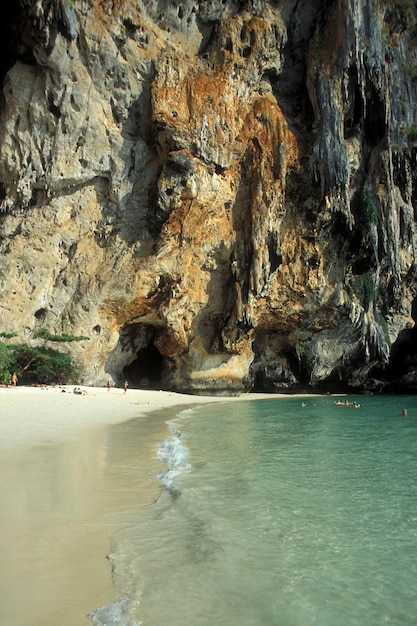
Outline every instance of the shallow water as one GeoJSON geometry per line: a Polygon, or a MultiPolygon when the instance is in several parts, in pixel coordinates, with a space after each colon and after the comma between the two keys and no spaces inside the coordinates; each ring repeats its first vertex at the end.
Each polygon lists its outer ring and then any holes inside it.
{"type": "Polygon", "coordinates": [[[153,413],[148,419],[140,418],[113,426],[101,426],[60,442],[46,442],[32,447],[2,448],[0,456],[0,548],[1,558],[0,581],[0,625],[8,626],[92,626],[88,614],[98,606],[113,602],[117,599],[113,584],[111,569],[106,558],[110,548],[111,538],[119,529],[129,526],[131,518],[136,522],[140,507],[151,504],[160,492],[156,477],[161,465],[154,452],[158,442],[166,433],[166,413],[153,413]]]}
{"type": "Polygon", "coordinates": [[[358,409],[336,405],[331,397],[308,398],[303,408],[299,398],[258,400],[210,405],[182,412],[168,426],[171,431],[155,451],[165,469],[159,477],[162,492],[155,503],[131,514],[130,523],[114,533],[110,558],[118,600],[93,612],[90,618],[95,625],[152,626],[207,626],[211,625],[262,626],[348,626],[413,625],[417,623],[417,601],[414,587],[417,576],[417,397],[360,397],[358,409]],[[408,407],[408,417],[400,416],[403,405],[408,407]]]}

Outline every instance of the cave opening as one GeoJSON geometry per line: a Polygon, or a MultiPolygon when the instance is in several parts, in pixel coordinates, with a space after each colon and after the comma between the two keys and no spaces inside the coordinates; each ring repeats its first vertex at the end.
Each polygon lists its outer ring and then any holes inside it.
{"type": "Polygon", "coordinates": [[[406,328],[399,333],[396,341],[392,345],[389,365],[391,370],[397,376],[399,374],[403,376],[408,374],[413,382],[413,386],[416,386],[417,368],[417,329],[416,325],[417,313],[417,297],[412,301],[410,313],[414,322],[414,326],[406,328]]]}
{"type": "Polygon", "coordinates": [[[386,134],[386,126],[385,117],[386,119],[385,105],[382,96],[374,85],[371,84],[368,88],[366,111],[364,127],[365,136],[369,145],[373,147],[379,144],[386,134]]]}
{"type": "Polygon", "coordinates": [[[123,368],[123,378],[128,381],[130,387],[137,388],[161,389],[161,381],[164,369],[164,360],[159,351],[153,343],[150,343],[138,350],[136,357],[132,362],[123,368]]]}
{"type": "Polygon", "coordinates": [[[162,382],[165,377],[167,369],[167,361],[157,347],[156,341],[158,330],[153,324],[133,321],[128,321],[119,329],[119,342],[105,364],[105,370],[116,382],[128,381],[130,388],[139,388],[162,389],[162,382]]]}
{"type": "Polygon", "coordinates": [[[2,19],[0,23],[0,48],[1,52],[0,57],[0,78],[1,84],[3,84],[4,78],[9,69],[14,65],[18,56],[17,50],[18,48],[18,41],[21,28],[19,24],[19,19],[22,12],[18,2],[14,3],[11,3],[6,12],[2,15],[2,19]]]}
{"type": "Polygon", "coordinates": [[[352,66],[349,70],[349,75],[348,90],[350,105],[348,110],[345,115],[344,126],[344,138],[349,139],[359,132],[364,113],[364,107],[356,66],[352,66]]]}
{"type": "Polygon", "coordinates": [[[417,314],[417,297],[412,301],[410,313],[415,325],[409,325],[400,331],[396,339],[391,345],[389,361],[384,367],[376,366],[371,373],[372,377],[386,381],[387,385],[387,389],[391,389],[395,392],[406,393],[417,393],[417,328],[416,324],[417,314]]]}

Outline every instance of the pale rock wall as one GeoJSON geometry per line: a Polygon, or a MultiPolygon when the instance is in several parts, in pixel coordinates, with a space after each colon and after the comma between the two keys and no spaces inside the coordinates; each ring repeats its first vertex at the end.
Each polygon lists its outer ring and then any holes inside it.
{"type": "Polygon", "coordinates": [[[1,272],[0,331],[19,333],[20,340],[29,341],[37,328],[91,337],[88,341],[61,346],[73,354],[83,383],[98,384],[127,375],[133,385],[150,384],[186,391],[212,391],[234,393],[255,387],[272,390],[340,383],[364,387],[377,370],[389,364],[397,337],[413,342],[411,313],[416,291],[415,262],[416,151],[412,129],[416,116],[416,55],[406,17],[394,2],[376,3],[353,0],[258,1],[54,0],[22,0],[7,26],[12,33],[4,72],[0,116],[1,272]]]}

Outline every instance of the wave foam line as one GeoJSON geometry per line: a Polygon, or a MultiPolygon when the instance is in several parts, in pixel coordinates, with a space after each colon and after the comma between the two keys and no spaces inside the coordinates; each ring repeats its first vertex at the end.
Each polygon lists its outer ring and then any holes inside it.
{"type": "Polygon", "coordinates": [[[88,616],[95,626],[141,626],[141,623],[131,618],[128,614],[131,609],[132,599],[128,596],[125,597],[109,605],[98,609],[88,616]]]}
{"type": "Polygon", "coordinates": [[[90,613],[88,617],[95,626],[142,626],[142,622],[137,620],[137,616],[141,598],[142,588],[139,578],[135,570],[131,553],[124,550],[119,554],[113,548],[107,558],[111,567],[112,576],[114,588],[121,592],[121,597],[110,604],[99,608],[90,613]]]}
{"type": "Polygon", "coordinates": [[[158,476],[163,486],[170,491],[175,490],[175,486],[174,484],[176,477],[190,470],[191,466],[188,462],[188,458],[189,452],[187,447],[181,442],[181,433],[176,431],[158,446],[157,454],[160,459],[168,465],[168,471],[158,476]]]}

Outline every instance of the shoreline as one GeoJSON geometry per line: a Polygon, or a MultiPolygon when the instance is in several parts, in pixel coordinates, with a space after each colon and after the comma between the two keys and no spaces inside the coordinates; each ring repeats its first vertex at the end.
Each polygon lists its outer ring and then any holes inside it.
{"type": "Polygon", "coordinates": [[[0,579],[0,623],[22,626],[75,626],[92,626],[88,614],[101,607],[114,603],[118,598],[108,558],[113,535],[121,529],[135,523],[136,509],[151,506],[161,489],[157,478],[162,463],[155,453],[158,444],[169,435],[168,422],[182,409],[210,403],[285,397],[266,394],[249,394],[235,397],[197,396],[162,391],[110,389],[80,386],[86,395],[74,395],[72,387],[18,387],[0,389],[0,503],[3,513],[0,519],[0,548],[4,562],[0,579]]]}
{"type": "MultiPolygon", "coordinates": [[[[163,409],[171,410],[178,406],[191,406],[222,402],[235,402],[246,400],[288,398],[288,394],[243,394],[239,396],[208,396],[183,394],[169,391],[128,389],[125,395],[123,388],[112,387],[110,391],[103,387],[76,386],[83,392],[79,395],[73,393],[74,386],[65,385],[57,387],[0,387],[0,448],[12,448],[16,446],[28,446],[44,441],[61,441],[69,437],[76,437],[84,430],[96,427],[120,423],[133,418],[145,418],[153,411],[163,409]]],[[[295,394],[301,398],[306,394],[295,394]]]]}

